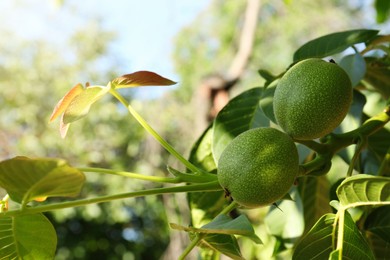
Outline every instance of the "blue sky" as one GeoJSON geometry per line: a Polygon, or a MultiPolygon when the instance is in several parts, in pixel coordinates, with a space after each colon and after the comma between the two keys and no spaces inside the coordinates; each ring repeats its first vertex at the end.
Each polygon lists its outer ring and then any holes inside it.
{"type": "Polygon", "coordinates": [[[128,73],[139,70],[149,70],[157,72],[167,77],[177,80],[171,59],[171,55],[174,45],[174,38],[181,28],[187,25],[202,11],[207,8],[211,0],[106,0],[39,0],[18,0],[14,1],[0,1],[0,27],[4,27],[25,38],[44,38],[55,44],[76,28],[81,28],[93,20],[99,19],[102,23],[104,29],[116,32],[116,38],[112,45],[116,54],[121,56],[121,62],[126,65],[120,73],[128,73]],[[57,4],[63,2],[62,6],[57,4]]]}

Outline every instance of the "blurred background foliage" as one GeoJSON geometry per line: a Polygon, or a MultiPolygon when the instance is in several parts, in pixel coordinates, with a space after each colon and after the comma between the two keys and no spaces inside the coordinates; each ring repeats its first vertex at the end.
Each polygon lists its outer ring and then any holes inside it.
{"type": "MultiPolygon", "coordinates": [[[[54,106],[64,93],[77,83],[105,84],[120,73],[121,59],[120,54],[111,52],[109,47],[119,32],[104,31],[98,18],[90,18],[82,28],[72,28],[72,32],[65,42],[55,43],[42,39],[22,39],[4,26],[0,26],[2,38],[0,45],[0,160],[20,155],[34,157],[45,156],[66,158],[73,166],[91,166],[112,168],[156,175],[166,175],[166,165],[181,167],[150,137],[109,97],[95,104],[88,117],[73,125],[66,139],[62,140],[59,136],[57,123],[48,125],[48,119],[54,106]]],[[[179,239],[177,233],[169,231],[167,223],[189,224],[189,214],[184,195],[133,199],[58,211],[48,214],[56,227],[59,239],[57,259],[155,259],[162,258],[167,247],[172,251],[164,255],[167,260],[181,252],[181,246],[186,243],[185,235],[179,239]]],[[[152,99],[134,99],[135,92],[126,92],[126,96],[153,127],[182,153],[187,155],[202,129],[198,129],[194,116],[197,109],[192,99],[202,79],[212,73],[224,74],[236,52],[246,1],[233,1],[213,0],[203,12],[177,35],[174,44],[173,60],[180,84],[172,91],[166,92],[160,97],[152,99]]],[[[261,6],[252,57],[245,72],[231,93],[232,97],[243,90],[264,84],[256,72],[261,68],[279,75],[292,61],[292,54],[304,42],[327,33],[355,28],[369,28],[382,29],[382,33],[389,33],[387,18],[388,7],[377,5],[377,10],[374,2],[357,0],[283,1],[260,0],[261,6]],[[376,21],[376,10],[380,15],[376,21]]],[[[94,174],[87,174],[87,183],[81,196],[93,196],[156,187],[142,182],[117,177],[94,174]]],[[[64,8],[68,1],[63,1],[58,9],[64,8]]]]}

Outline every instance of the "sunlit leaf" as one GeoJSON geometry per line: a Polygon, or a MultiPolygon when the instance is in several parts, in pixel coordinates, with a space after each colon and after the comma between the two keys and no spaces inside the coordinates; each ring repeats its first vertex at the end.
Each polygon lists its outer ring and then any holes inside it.
{"type": "MultiPolygon", "coordinates": [[[[360,259],[375,260],[374,255],[367,242],[360,231],[357,227],[350,214],[346,210],[344,221],[344,231],[342,249],[342,259],[360,259]]],[[[339,259],[338,257],[340,254],[340,249],[332,251],[330,259],[339,259]]]]}
{"type": "MultiPolygon", "coordinates": [[[[327,259],[336,259],[340,251],[336,251],[334,247],[337,242],[337,234],[333,233],[333,228],[336,214],[326,214],[318,220],[318,221],[302,240],[297,244],[292,258],[297,260],[304,259],[318,260],[327,259]]],[[[358,229],[348,212],[345,212],[343,243],[342,255],[343,259],[375,259],[371,250],[369,247],[367,242],[358,229]]]]}
{"type": "Polygon", "coordinates": [[[347,73],[351,80],[352,84],[352,86],[356,86],[364,77],[366,72],[366,63],[364,59],[361,54],[357,53],[351,55],[349,55],[342,58],[338,65],[344,69],[347,73]]]}
{"type": "Polygon", "coordinates": [[[35,214],[31,215],[27,215],[12,217],[0,217],[0,259],[53,259],[54,257],[57,243],[57,236],[54,228],[47,218],[42,214],[35,214]]]}
{"type": "Polygon", "coordinates": [[[91,105],[102,97],[109,91],[109,87],[99,86],[89,86],[81,93],[73,99],[64,112],[63,121],[64,124],[68,124],[73,122],[87,115],[90,109],[91,105]]]}
{"type": "Polygon", "coordinates": [[[213,146],[213,154],[216,164],[221,154],[228,144],[239,134],[252,128],[264,126],[269,126],[270,122],[268,118],[264,114],[259,106],[259,102],[262,92],[262,88],[254,88],[244,92],[231,100],[219,113],[214,121],[213,130],[213,138],[212,142],[213,146]]]}
{"type": "Polygon", "coordinates": [[[77,196],[80,192],[85,180],[84,174],[78,170],[67,165],[65,161],[60,159],[47,159],[49,158],[32,159],[25,157],[17,157],[0,162],[0,186],[8,192],[12,200],[24,204],[26,204],[31,201],[45,197],[62,196],[77,196]]]}
{"type": "Polygon", "coordinates": [[[125,88],[145,86],[162,86],[173,85],[177,83],[173,81],[172,81],[157,74],[153,72],[147,71],[140,71],[124,75],[113,80],[111,82],[112,87],[117,88],[125,88]]]}
{"type": "Polygon", "coordinates": [[[310,41],[305,44],[298,49],[294,54],[294,62],[313,57],[321,58],[329,56],[343,51],[349,47],[355,44],[364,42],[368,41],[377,35],[379,31],[373,30],[357,29],[359,30],[353,30],[333,33],[318,38],[310,41]]]}
{"type": "Polygon", "coordinates": [[[189,160],[192,163],[196,166],[208,172],[212,172],[212,171],[216,170],[216,166],[212,153],[212,126],[209,126],[193,146],[190,153],[189,160]]]}
{"type": "Polygon", "coordinates": [[[53,111],[51,116],[50,117],[49,122],[51,122],[65,111],[66,109],[76,96],[77,96],[84,90],[83,86],[79,83],[70,90],[70,91],[66,93],[62,99],[58,102],[53,111]]]}
{"type": "Polygon", "coordinates": [[[386,0],[375,0],[375,5],[377,16],[376,14],[376,19],[377,23],[382,23],[386,21],[390,13],[390,1],[386,0]]]}
{"type": "Polygon", "coordinates": [[[254,232],[254,230],[251,224],[245,215],[241,215],[237,218],[233,219],[225,215],[219,215],[212,221],[205,225],[200,228],[190,227],[186,227],[182,226],[172,223],[170,223],[171,228],[184,231],[190,232],[212,234],[220,234],[235,235],[239,235],[247,237],[251,239],[256,243],[260,244],[262,243],[260,239],[254,232]]]}
{"type": "Polygon", "coordinates": [[[333,224],[335,220],[335,214],[326,214],[320,218],[309,232],[300,241],[296,246],[292,259],[300,260],[303,259],[308,259],[317,260],[328,259],[329,256],[333,249],[332,246],[332,238],[333,224]]]}
{"type": "Polygon", "coordinates": [[[364,174],[360,174],[347,178],[341,183],[336,192],[340,202],[343,207],[351,207],[365,205],[390,205],[390,177],[383,177],[375,176],[364,174]]]}

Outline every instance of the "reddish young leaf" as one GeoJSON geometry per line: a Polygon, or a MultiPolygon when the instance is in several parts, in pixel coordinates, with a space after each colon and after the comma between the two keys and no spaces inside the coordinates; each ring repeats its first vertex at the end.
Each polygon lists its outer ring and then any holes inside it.
{"type": "Polygon", "coordinates": [[[164,86],[176,84],[176,82],[172,81],[157,74],[153,72],[145,71],[140,71],[124,75],[115,79],[111,81],[112,86],[115,88],[127,88],[131,87],[150,86],[164,86]]]}
{"type": "Polygon", "coordinates": [[[58,102],[53,111],[50,117],[49,122],[51,122],[55,119],[61,114],[65,111],[74,98],[78,96],[84,89],[82,85],[80,83],[76,85],[71,89],[71,90],[66,93],[62,99],[58,102]]]}

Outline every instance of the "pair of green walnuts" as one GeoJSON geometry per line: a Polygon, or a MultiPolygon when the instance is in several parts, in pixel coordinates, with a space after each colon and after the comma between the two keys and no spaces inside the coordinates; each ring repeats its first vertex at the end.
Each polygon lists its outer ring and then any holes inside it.
{"type": "Polygon", "coordinates": [[[223,152],[218,162],[218,180],[228,196],[242,206],[250,208],[254,208],[271,204],[284,197],[291,187],[299,173],[299,158],[297,149],[293,140],[310,140],[322,137],[332,132],[341,122],[347,114],[352,101],[352,85],[349,77],[343,69],[333,62],[327,62],[316,58],[312,58],[299,62],[289,69],[280,80],[274,93],[273,106],[276,120],[283,132],[273,128],[257,128],[246,131],[233,139],[223,152]]]}

